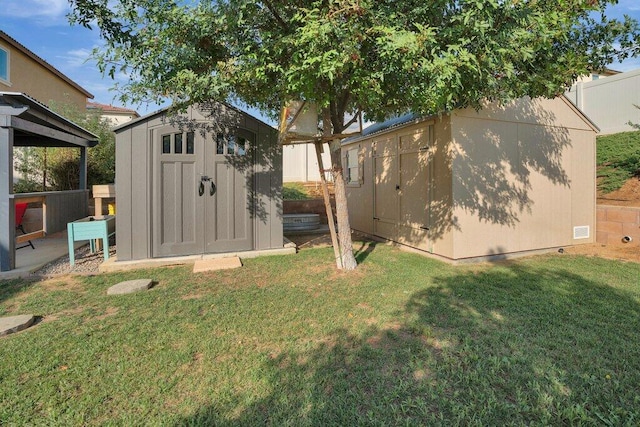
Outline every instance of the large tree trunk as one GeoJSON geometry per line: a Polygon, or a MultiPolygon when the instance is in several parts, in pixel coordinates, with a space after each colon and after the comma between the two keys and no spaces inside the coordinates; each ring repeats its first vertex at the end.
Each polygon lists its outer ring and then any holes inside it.
{"type": "MultiPolygon", "coordinates": [[[[334,186],[336,206],[336,217],[338,229],[338,238],[339,252],[335,254],[340,257],[336,259],[337,269],[352,270],[358,266],[354,255],[348,213],[346,194],[346,187],[342,169],[342,165],[340,147],[340,142],[336,140],[329,143],[332,167],[331,169],[334,182],[334,186]]],[[[334,129],[331,119],[331,113],[327,108],[323,112],[323,132],[325,137],[332,135],[334,129]]]]}
{"type": "Polygon", "coordinates": [[[358,266],[353,252],[353,248],[351,236],[351,230],[349,220],[346,193],[346,184],[342,168],[341,154],[339,142],[335,142],[330,145],[332,164],[332,174],[334,182],[334,186],[336,206],[336,216],[338,228],[338,237],[340,248],[341,263],[338,263],[338,267],[347,270],[353,270],[358,266]]]}

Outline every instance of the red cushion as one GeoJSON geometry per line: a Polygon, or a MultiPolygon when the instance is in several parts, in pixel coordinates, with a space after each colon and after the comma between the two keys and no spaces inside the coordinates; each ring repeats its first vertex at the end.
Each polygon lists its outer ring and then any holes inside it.
{"type": "Polygon", "coordinates": [[[27,203],[16,203],[15,206],[15,225],[17,226],[21,225],[23,217],[26,211],[27,207],[27,203]]]}

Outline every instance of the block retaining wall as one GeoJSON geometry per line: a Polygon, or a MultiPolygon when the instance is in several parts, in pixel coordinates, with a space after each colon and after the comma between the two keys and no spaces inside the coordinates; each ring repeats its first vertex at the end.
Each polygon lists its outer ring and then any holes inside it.
{"type": "Polygon", "coordinates": [[[640,208],[636,207],[629,207],[606,205],[598,205],[596,209],[596,242],[609,245],[627,245],[640,246],[640,208]],[[629,243],[623,243],[623,239],[626,235],[634,239],[629,243]]]}

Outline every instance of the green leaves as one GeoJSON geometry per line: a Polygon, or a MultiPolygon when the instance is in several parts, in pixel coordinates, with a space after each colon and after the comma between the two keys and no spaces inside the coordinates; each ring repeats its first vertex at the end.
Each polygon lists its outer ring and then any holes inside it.
{"type": "Polygon", "coordinates": [[[334,127],[343,120],[346,112],[362,110],[371,118],[381,118],[408,110],[428,114],[465,106],[479,107],[483,99],[504,101],[525,95],[550,97],[561,93],[579,76],[640,52],[640,31],[636,22],[628,19],[617,21],[593,13],[602,12],[610,1],[577,1],[465,0],[461,1],[319,0],[288,1],[204,0],[194,3],[169,0],[120,0],[108,2],[104,0],[72,0],[72,22],[87,26],[96,21],[106,44],[95,53],[100,68],[111,77],[125,72],[131,80],[121,89],[124,97],[134,101],[156,100],[168,97],[176,101],[235,98],[266,111],[276,111],[285,99],[313,99],[321,108],[333,105],[334,127]]]}

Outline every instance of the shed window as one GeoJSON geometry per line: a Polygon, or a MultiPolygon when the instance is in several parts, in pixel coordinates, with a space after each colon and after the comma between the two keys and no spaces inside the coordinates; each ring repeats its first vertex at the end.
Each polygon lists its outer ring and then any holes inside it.
{"type": "Polygon", "coordinates": [[[238,137],[236,143],[236,154],[240,156],[244,156],[246,154],[247,148],[247,141],[246,139],[242,137],[238,137]]]}
{"type": "Polygon", "coordinates": [[[186,145],[185,142],[185,133],[179,133],[162,135],[162,154],[194,154],[195,151],[194,132],[186,132],[186,145]]]}
{"type": "Polygon", "coordinates": [[[216,140],[216,154],[244,156],[246,155],[249,149],[250,144],[249,139],[243,136],[229,135],[218,134],[216,140]]]}
{"type": "Polygon", "coordinates": [[[187,138],[186,153],[189,154],[194,154],[194,132],[188,132],[187,134],[187,138]]]}
{"type": "Polygon", "coordinates": [[[183,135],[180,133],[174,135],[174,153],[177,154],[181,154],[183,149],[183,135]]]}
{"type": "Polygon", "coordinates": [[[7,83],[9,82],[9,51],[5,49],[0,47],[0,80],[1,80],[7,83]]]}
{"type": "Polygon", "coordinates": [[[225,149],[224,136],[223,134],[219,134],[217,135],[216,144],[216,154],[221,155],[225,154],[225,149]]]}
{"type": "Polygon", "coordinates": [[[354,147],[356,148],[349,149],[346,154],[346,160],[347,165],[346,174],[346,179],[348,184],[360,184],[360,170],[359,147],[354,147]]]}
{"type": "Polygon", "coordinates": [[[163,135],[162,138],[162,153],[165,154],[170,154],[171,152],[171,136],[169,135],[163,135]]]}

